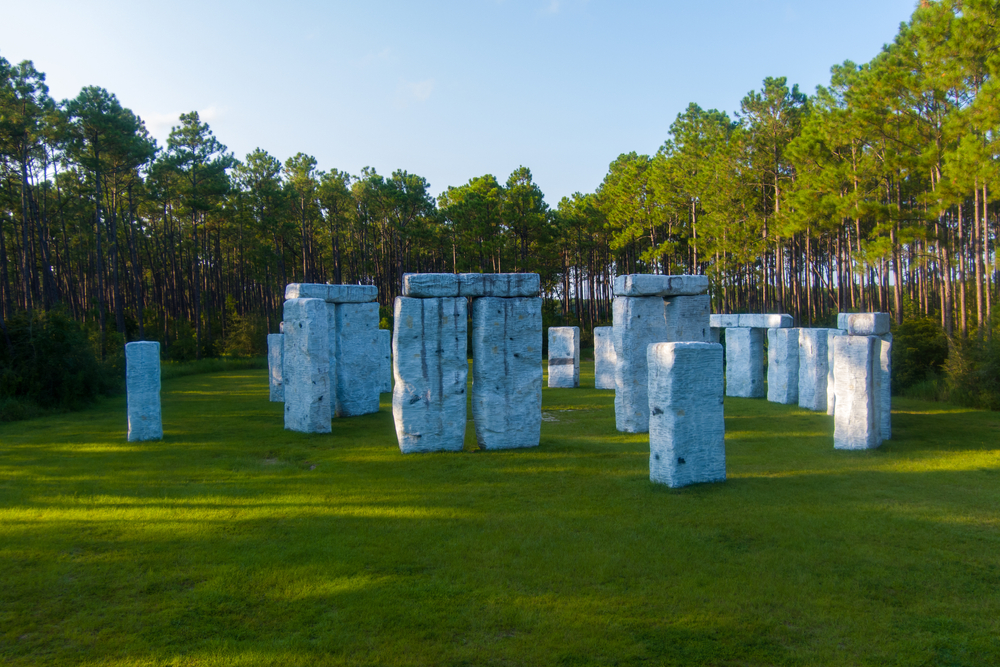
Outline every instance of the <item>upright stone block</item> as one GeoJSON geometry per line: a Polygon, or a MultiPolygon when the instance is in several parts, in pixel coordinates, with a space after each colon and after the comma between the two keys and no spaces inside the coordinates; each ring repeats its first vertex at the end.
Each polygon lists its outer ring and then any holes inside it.
{"type": "Polygon", "coordinates": [[[442,451],[459,451],[463,449],[466,426],[467,382],[468,369],[467,354],[467,300],[463,298],[420,298],[396,297],[394,304],[394,327],[392,341],[392,358],[395,383],[392,400],[394,424],[400,449],[403,453],[442,451]]]}
{"type": "Polygon", "coordinates": [[[699,342],[655,343],[648,347],[648,388],[650,415],[650,481],[678,487],[696,483],[724,481],[726,476],[725,459],[722,360],[722,345],[699,342]]]}
{"type": "Polygon", "coordinates": [[[827,384],[829,372],[828,359],[828,330],[824,328],[803,328],[799,330],[799,353],[798,402],[799,406],[810,410],[826,412],[827,408],[827,384]]]}
{"type": "Polygon", "coordinates": [[[337,340],[336,363],[336,395],[335,413],[337,417],[348,417],[379,412],[379,395],[382,381],[379,375],[381,364],[379,349],[379,305],[374,302],[361,303],[336,303],[336,332],[337,340]]]}
{"type": "Polygon", "coordinates": [[[764,330],[759,328],[739,328],[726,328],[726,395],[745,398],[762,398],[767,394],[764,379],[764,330]]]}
{"type": "Polygon", "coordinates": [[[891,438],[891,385],[892,363],[891,359],[892,337],[891,332],[880,337],[880,406],[880,437],[883,441],[891,438]]]}
{"type": "Polygon", "coordinates": [[[615,389],[615,370],[617,359],[614,348],[612,327],[594,327],[595,382],[595,387],[599,389],[615,389]]]}
{"type": "Polygon", "coordinates": [[[158,342],[138,341],[125,344],[127,404],[127,421],[128,425],[127,438],[128,442],[158,440],[163,438],[160,396],[160,346],[158,342]]]}
{"type": "Polygon", "coordinates": [[[881,341],[876,337],[847,335],[834,338],[835,389],[836,401],[834,420],[834,447],[838,449],[869,449],[881,445],[879,396],[881,388],[880,349],[881,341]]]}
{"type": "Polygon", "coordinates": [[[294,298],[284,302],[285,357],[283,375],[285,402],[284,421],[286,429],[309,433],[326,433],[331,431],[332,402],[330,371],[330,342],[327,305],[324,300],[316,298],[294,298]]]}
{"type": "Polygon", "coordinates": [[[284,402],[284,391],[282,381],[284,350],[284,334],[278,334],[268,334],[267,338],[268,354],[269,380],[269,400],[272,402],[284,402]]]}
{"type": "Polygon", "coordinates": [[[671,296],[663,299],[664,309],[664,317],[667,329],[668,342],[711,342],[710,321],[710,297],[706,294],[688,296],[671,296]]]}
{"type": "Polygon", "coordinates": [[[619,431],[633,433],[649,431],[648,373],[647,348],[652,343],[669,342],[663,299],[659,297],[616,297],[613,302],[613,340],[617,361],[615,372],[616,389],[615,400],[616,426],[619,431]]]}
{"type": "Polygon", "coordinates": [[[798,329],[775,328],[768,330],[768,364],[767,379],[768,385],[767,400],[773,402],[793,405],[798,403],[798,376],[799,368],[798,329]]]}
{"type": "Polygon", "coordinates": [[[828,353],[827,401],[827,406],[826,411],[828,415],[835,415],[836,396],[835,391],[835,377],[834,350],[833,339],[838,336],[846,335],[846,331],[839,329],[827,329],[828,353]]]}
{"type": "Polygon", "coordinates": [[[392,331],[385,329],[379,329],[379,347],[380,369],[379,375],[380,381],[379,393],[388,393],[392,391],[392,360],[391,349],[392,331]]]}
{"type": "Polygon", "coordinates": [[[540,440],[542,372],[541,359],[542,337],[541,298],[507,298],[485,297],[473,300],[473,371],[472,406],[477,438],[480,447],[488,450],[538,446],[540,440]]]}
{"type": "Polygon", "coordinates": [[[548,387],[553,388],[574,388],[579,387],[580,336],[580,327],[549,327],[548,332],[548,387]]]}

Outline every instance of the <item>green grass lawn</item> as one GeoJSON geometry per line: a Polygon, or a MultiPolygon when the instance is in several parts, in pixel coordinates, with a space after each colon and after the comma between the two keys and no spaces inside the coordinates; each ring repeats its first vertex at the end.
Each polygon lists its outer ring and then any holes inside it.
{"type": "MultiPolygon", "coordinates": [[[[834,451],[831,417],[760,400],[726,399],[728,482],[674,490],[648,482],[648,436],[616,433],[611,390],[545,390],[541,447],[529,450],[477,452],[470,421],[466,452],[401,456],[397,448],[388,393],[376,415],[333,421],[333,434],[307,435],[283,431],[282,405],[267,401],[266,370],[243,370],[170,379],[163,386],[164,441],[126,443],[124,399],[108,400],[85,412],[0,425],[0,664],[98,665],[609,665],[998,665],[1000,659],[1000,415],[902,399],[895,401],[893,439],[872,452],[834,451]]],[[[593,385],[593,364],[583,364],[582,383],[593,385]]]]}

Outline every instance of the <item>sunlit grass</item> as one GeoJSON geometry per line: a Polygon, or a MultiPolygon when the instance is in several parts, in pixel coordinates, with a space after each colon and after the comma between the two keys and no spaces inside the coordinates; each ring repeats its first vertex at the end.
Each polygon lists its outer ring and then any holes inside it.
{"type": "MultiPolygon", "coordinates": [[[[897,399],[893,439],[875,451],[833,451],[831,417],[764,401],[726,399],[728,482],[673,490],[648,482],[648,438],[614,431],[613,391],[544,389],[542,444],[536,450],[477,452],[471,421],[463,453],[402,456],[396,446],[388,394],[377,415],[334,421],[331,435],[304,435],[282,430],[282,405],[268,403],[265,371],[222,369],[218,374],[175,377],[163,382],[164,441],[126,443],[124,398],[106,400],[84,412],[0,426],[0,664],[159,665],[469,664],[992,665],[1000,661],[1000,420],[996,414],[897,399]]],[[[582,384],[593,384],[592,364],[584,364],[582,384]]]]}

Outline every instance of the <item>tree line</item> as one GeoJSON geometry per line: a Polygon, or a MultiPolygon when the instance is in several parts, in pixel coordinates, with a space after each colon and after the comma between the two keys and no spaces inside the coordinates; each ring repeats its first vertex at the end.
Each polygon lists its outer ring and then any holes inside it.
{"type": "Polygon", "coordinates": [[[160,339],[168,356],[201,356],[256,344],[265,330],[277,331],[285,285],[291,281],[377,284],[382,306],[391,306],[405,272],[539,272],[550,318],[589,329],[610,320],[613,276],[624,273],[699,273],[709,275],[714,312],[789,312],[804,326],[827,324],[839,310],[880,310],[904,317],[934,317],[949,336],[989,336],[997,292],[996,266],[998,153],[1000,122],[1000,0],[926,0],[877,56],[865,65],[846,62],[832,68],[831,82],[809,97],[782,77],[770,77],[741,100],[736,116],[692,104],[676,118],[656,154],[622,153],[594,192],[566,197],[551,208],[528,168],[520,167],[503,182],[488,173],[432,197],[427,179],[400,169],[387,176],[365,167],[360,174],[318,170],[315,157],[300,152],[283,162],[260,148],[237,160],[195,112],[183,114],[161,148],[139,118],[106,89],[87,86],[75,98],[56,102],[30,60],[14,65],[0,58],[0,330],[8,341],[7,322],[22,315],[61,307],[90,330],[102,351],[132,339],[160,339]]]}

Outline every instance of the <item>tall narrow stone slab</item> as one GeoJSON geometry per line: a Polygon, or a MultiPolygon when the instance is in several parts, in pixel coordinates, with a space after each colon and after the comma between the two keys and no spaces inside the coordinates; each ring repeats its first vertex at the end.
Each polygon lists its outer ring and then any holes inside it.
{"type": "Polygon", "coordinates": [[[485,297],[473,300],[473,371],[472,406],[477,438],[480,447],[488,450],[538,446],[540,440],[542,372],[541,357],[542,339],[541,298],[507,298],[485,297]]]}
{"type": "Polygon", "coordinates": [[[799,406],[810,410],[826,412],[827,408],[827,384],[829,372],[828,357],[828,330],[824,328],[803,328],[799,330],[799,355],[798,402],[799,406]]]}
{"type": "Polygon", "coordinates": [[[379,376],[381,364],[378,339],[379,305],[374,302],[362,303],[336,303],[336,334],[337,338],[335,411],[336,417],[347,417],[379,412],[379,395],[382,382],[379,376]]]}
{"type": "Polygon", "coordinates": [[[879,358],[880,364],[880,432],[880,439],[885,440],[891,439],[891,385],[892,363],[891,359],[892,335],[888,333],[881,337],[879,358]]]}
{"type": "Polygon", "coordinates": [[[594,327],[595,382],[595,387],[599,389],[615,389],[615,370],[617,358],[615,354],[613,339],[613,327],[594,327]]]}
{"type": "Polygon", "coordinates": [[[834,420],[834,447],[838,449],[869,449],[881,445],[879,400],[881,371],[879,358],[881,341],[876,337],[847,335],[834,338],[835,389],[836,401],[834,420]]]}
{"type": "Polygon", "coordinates": [[[127,404],[128,442],[158,440],[163,438],[160,394],[160,346],[158,342],[138,341],[125,344],[127,404]]]}
{"type": "Polygon", "coordinates": [[[284,425],[289,430],[310,433],[325,433],[331,431],[332,402],[330,372],[330,343],[327,304],[324,300],[315,298],[294,298],[284,302],[285,356],[283,370],[283,382],[285,398],[284,425]]]}
{"type": "Polygon", "coordinates": [[[463,298],[419,298],[397,297],[394,303],[394,327],[392,341],[392,354],[394,382],[392,402],[394,423],[400,450],[404,453],[440,451],[462,451],[466,427],[467,383],[468,368],[467,355],[467,300],[463,298]]]}
{"type": "Polygon", "coordinates": [[[380,381],[379,393],[388,393],[392,391],[392,362],[391,349],[392,331],[385,329],[379,329],[379,347],[380,369],[379,375],[380,381]]]}
{"type": "Polygon", "coordinates": [[[574,388],[579,387],[580,336],[580,327],[549,327],[548,332],[548,388],[574,388]]]}
{"type": "Polygon", "coordinates": [[[838,336],[846,335],[846,331],[839,329],[827,329],[828,353],[827,401],[827,406],[826,411],[828,415],[835,415],[836,396],[835,391],[835,377],[834,350],[833,339],[838,336]]]}
{"type": "Polygon", "coordinates": [[[284,334],[268,334],[267,338],[268,354],[269,380],[269,400],[272,402],[284,402],[284,391],[282,381],[283,364],[284,354],[284,334]]]}
{"type": "Polygon", "coordinates": [[[766,386],[764,380],[764,330],[759,328],[739,328],[726,328],[726,395],[745,398],[763,398],[766,394],[766,386]]]}
{"type": "Polygon", "coordinates": [[[773,402],[794,405],[798,403],[798,380],[799,368],[798,329],[775,328],[768,330],[768,362],[767,379],[768,385],[767,400],[773,402]]]}
{"type": "Polygon", "coordinates": [[[725,459],[722,362],[722,345],[699,342],[655,343],[648,347],[648,376],[650,452],[650,481],[678,487],[696,483],[724,481],[726,476],[725,459]]]}
{"type": "Polygon", "coordinates": [[[616,297],[613,302],[613,340],[617,361],[615,372],[616,389],[615,400],[616,426],[619,431],[633,433],[649,431],[648,373],[647,348],[652,343],[669,342],[663,299],[659,297],[616,297]]]}

